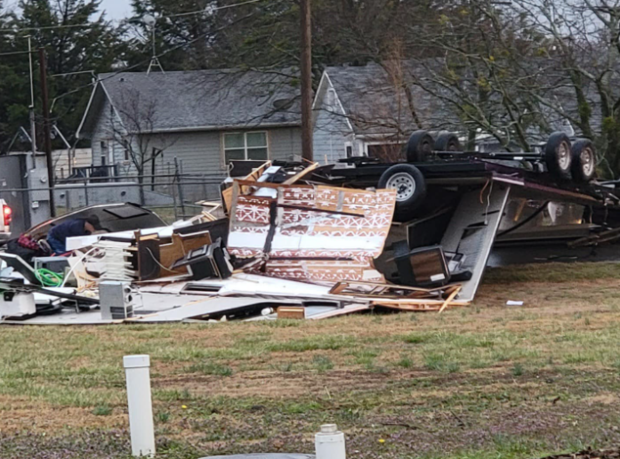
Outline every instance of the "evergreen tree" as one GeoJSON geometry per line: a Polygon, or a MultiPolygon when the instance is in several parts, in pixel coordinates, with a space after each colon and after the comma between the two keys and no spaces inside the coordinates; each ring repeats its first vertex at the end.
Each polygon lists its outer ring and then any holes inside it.
{"type": "Polygon", "coordinates": [[[23,120],[28,118],[29,94],[29,83],[27,42],[24,38],[19,42],[12,39],[11,35],[5,30],[9,27],[10,15],[3,10],[2,0],[0,0],[0,153],[6,148],[23,120]]]}
{"type": "MultiPolygon", "coordinates": [[[[40,104],[38,48],[44,48],[47,58],[48,83],[50,103],[52,107],[52,118],[61,131],[69,138],[74,133],[82,116],[92,89],[92,81],[95,74],[109,71],[118,56],[122,55],[124,49],[120,39],[120,32],[100,13],[98,0],[63,0],[52,2],[48,0],[21,0],[19,6],[20,14],[13,14],[8,24],[13,31],[10,37],[14,47],[25,46],[27,34],[32,37],[34,69],[38,99],[35,103],[40,118],[40,104]]],[[[29,90],[18,83],[14,88],[20,96],[21,108],[12,115],[11,122],[27,126],[27,113],[29,90]]],[[[22,58],[26,65],[27,71],[27,56],[22,58]]],[[[26,86],[29,78],[24,78],[26,86]]]]}

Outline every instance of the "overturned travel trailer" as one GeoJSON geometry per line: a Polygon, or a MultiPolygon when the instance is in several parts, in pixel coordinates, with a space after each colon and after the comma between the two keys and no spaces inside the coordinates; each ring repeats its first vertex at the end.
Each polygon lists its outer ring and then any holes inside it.
{"type": "MultiPolygon", "coordinates": [[[[101,323],[203,320],[275,320],[288,317],[318,319],[382,308],[403,311],[440,311],[469,304],[474,299],[494,244],[518,244],[554,240],[568,250],[571,244],[594,244],[620,237],[618,213],[620,199],[613,183],[597,183],[594,178],[594,151],[590,143],[555,134],[538,151],[527,154],[462,152],[452,136],[444,135],[435,142],[425,133],[415,132],[408,145],[409,162],[385,164],[369,158],[350,158],[338,164],[320,166],[316,163],[233,163],[234,176],[222,185],[222,206],[228,218],[219,218],[209,210],[191,221],[146,229],[141,228],[68,239],[70,273],[75,279],[75,287],[54,297],[53,289],[35,285],[39,279],[26,271],[26,281],[9,276],[0,277],[0,287],[15,294],[21,303],[5,305],[4,310],[19,311],[24,303],[23,314],[4,315],[4,322],[35,323],[101,323]],[[39,314],[23,297],[29,294],[60,304],[60,314],[39,314]]],[[[25,271],[18,260],[10,260],[17,270],[25,271]]]]}

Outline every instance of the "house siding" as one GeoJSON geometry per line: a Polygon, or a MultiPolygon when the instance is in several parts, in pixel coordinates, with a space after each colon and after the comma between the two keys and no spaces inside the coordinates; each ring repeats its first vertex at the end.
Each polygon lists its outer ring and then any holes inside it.
{"type": "MultiPolygon", "coordinates": [[[[183,193],[186,200],[219,199],[219,184],[228,175],[223,152],[223,131],[202,131],[144,135],[141,140],[134,136],[132,143],[133,151],[139,152],[141,148],[150,153],[153,147],[164,151],[156,160],[155,181],[154,191],[170,193],[168,184],[172,181],[168,176],[175,173],[175,159],[181,174],[195,176],[197,181],[205,181],[204,185],[183,185],[183,193]]],[[[102,164],[102,157],[101,141],[107,142],[119,175],[123,176],[136,175],[137,171],[132,161],[125,160],[125,149],[119,141],[120,123],[110,104],[107,100],[101,111],[92,136],[92,151],[93,165],[98,166],[102,164]]],[[[242,132],[267,131],[269,159],[289,161],[301,160],[301,131],[300,127],[262,129],[258,127],[248,130],[233,131],[242,132]]],[[[143,173],[146,177],[152,175],[151,163],[146,163],[143,173]]],[[[152,178],[146,178],[145,183],[152,184],[152,178]]],[[[192,182],[191,177],[183,180],[192,182]]]]}
{"type": "Polygon", "coordinates": [[[92,153],[91,149],[85,148],[86,149],[64,150],[56,150],[52,152],[52,155],[56,177],[61,179],[66,178],[70,175],[72,170],[76,168],[88,167],[92,165],[92,153]]]}
{"type": "Polygon", "coordinates": [[[322,164],[336,163],[340,159],[346,157],[346,145],[348,141],[352,144],[354,157],[359,155],[359,148],[354,144],[355,139],[345,116],[337,102],[335,93],[333,89],[329,88],[324,93],[317,109],[315,107],[315,123],[313,135],[313,146],[315,159],[322,164]]]}
{"type": "Polygon", "coordinates": [[[301,133],[301,129],[296,127],[294,128],[287,128],[273,129],[269,131],[269,149],[270,159],[274,160],[291,161],[300,161],[302,156],[301,133]]]}
{"type": "Polygon", "coordinates": [[[163,135],[157,136],[153,139],[152,146],[163,150],[163,156],[158,159],[158,167],[168,170],[170,167],[173,173],[174,171],[175,158],[179,165],[180,171],[184,174],[211,175],[222,176],[225,172],[221,158],[220,134],[216,132],[196,132],[194,133],[183,133],[163,135]]]}
{"type": "MultiPolygon", "coordinates": [[[[98,120],[93,131],[91,143],[92,155],[92,165],[97,166],[102,165],[102,153],[101,142],[107,142],[109,151],[112,153],[113,164],[117,164],[124,160],[124,148],[114,138],[118,138],[122,131],[121,124],[109,101],[106,99],[99,115],[98,120]]],[[[108,157],[105,162],[110,166],[110,157],[108,157]]]]}
{"type": "MultiPolygon", "coordinates": [[[[143,145],[148,145],[147,151],[153,148],[163,149],[164,153],[157,160],[156,174],[174,172],[174,160],[177,159],[185,174],[211,175],[224,176],[227,169],[224,161],[222,139],[223,131],[203,131],[201,132],[184,132],[165,134],[156,134],[150,135],[143,145]]],[[[98,166],[102,164],[102,156],[101,141],[106,142],[113,156],[113,163],[118,165],[120,174],[125,175],[135,172],[135,168],[131,161],[125,160],[125,148],[114,139],[119,139],[120,123],[108,100],[103,105],[92,135],[92,151],[93,165],[98,166]]],[[[259,127],[248,130],[233,131],[238,132],[267,131],[268,135],[269,158],[288,161],[299,160],[301,156],[301,131],[300,127],[262,129],[259,127]]],[[[133,145],[134,151],[139,151],[138,140],[134,138],[133,145]]],[[[151,168],[149,163],[144,171],[146,175],[150,175],[151,168]]]]}

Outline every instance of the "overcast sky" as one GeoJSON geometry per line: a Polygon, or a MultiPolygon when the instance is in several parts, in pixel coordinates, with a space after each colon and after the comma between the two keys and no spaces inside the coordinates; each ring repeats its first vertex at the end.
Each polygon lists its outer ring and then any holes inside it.
{"type": "MultiPolygon", "coordinates": [[[[119,20],[131,16],[131,0],[101,0],[100,9],[106,12],[106,18],[108,19],[119,20]]],[[[17,6],[20,0],[5,0],[3,3],[4,10],[9,11],[14,10],[17,6]]]]}
{"type": "Polygon", "coordinates": [[[117,20],[122,19],[131,15],[131,4],[130,0],[102,0],[100,7],[102,10],[106,12],[106,18],[111,19],[117,20]]]}

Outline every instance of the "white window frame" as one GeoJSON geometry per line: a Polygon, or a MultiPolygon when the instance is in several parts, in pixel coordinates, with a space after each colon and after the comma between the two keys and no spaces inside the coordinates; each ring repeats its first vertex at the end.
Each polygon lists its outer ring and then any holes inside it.
{"type": "Polygon", "coordinates": [[[113,162],[112,150],[109,139],[101,139],[100,142],[100,156],[101,166],[106,166],[113,162]],[[105,164],[103,163],[105,158],[105,164]]]}
{"type": "Polygon", "coordinates": [[[242,134],[244,139],[244,160],[252,160],[248,156],[248,145],[247,138],[248,134],[265,134],[265,147],[249,147],[250,151],[253,148],[266,148],[267,152],[267,157],[265,161],[269,160],[271,158],[269,142],[269,131],[234,131],[230,132],[226,132],[222,133],[222,139],[223,163],[226,164],[226,150],[238,150],[242,147],[232,148],[226,148],[226,135],[235,135],[242,134]]]}
{"type": "Polygon", "coordinates": [[[365,157],[369,155],[368,150],[368,146],[372,146],[395,145],[406,146],[407,142],[406,140],[400,141],[388,141],[374,140],[372,141],[365,141],[364,144],[363,148],[365,157]]]}
{"type": "Polygon", "coordinates": [[[344,157],[345,158],[349,158],[355,156],[354,151],[353,144],[354,143],[346,141],[344,145],[345,146],[344,157]],[[349,156],[349,149],[351,150],[349,156]]]}

